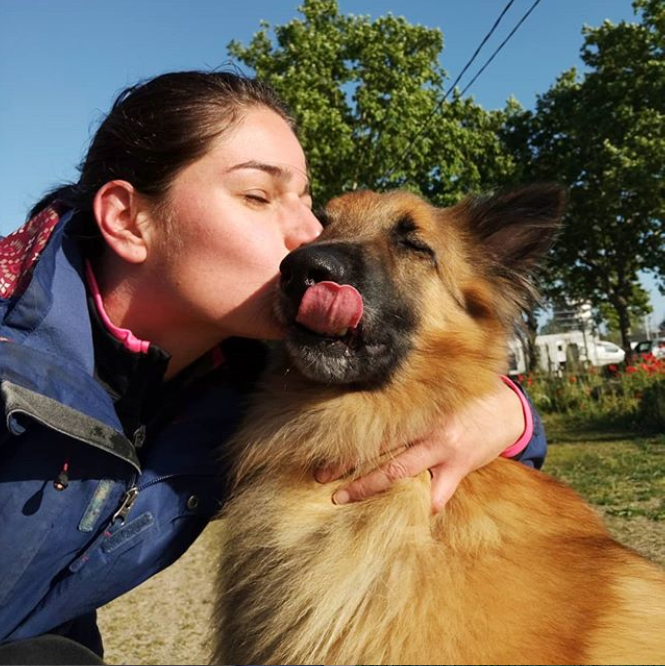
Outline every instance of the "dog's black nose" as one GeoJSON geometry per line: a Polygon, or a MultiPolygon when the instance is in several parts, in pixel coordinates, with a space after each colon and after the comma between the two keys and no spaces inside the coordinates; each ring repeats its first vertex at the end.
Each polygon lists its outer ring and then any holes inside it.
{"type": "Polygon", "coordinates": [[[291,296],[301,296],[308,287],[318,282],[331,281],[340,284],[348,284],[351,265],[351,260],[347,247],[323,244],[315,244],[302,247],[291,252],[281,263],[280,268],[282,289],[291,296]]]}

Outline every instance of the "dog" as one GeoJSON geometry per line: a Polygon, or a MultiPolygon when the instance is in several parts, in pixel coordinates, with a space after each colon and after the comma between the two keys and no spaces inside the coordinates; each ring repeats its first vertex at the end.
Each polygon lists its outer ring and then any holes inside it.
{"type": "Polygon", "coordinates": [[[611,537],[594,510],[566,485],[518,462],[500,458],[468,476],[441,512],[431,512],[429,473],[398,481],[388,491],[358,503],[336,506],[330,500],[335,489],[391,458],[390,452],[426,433],[444,416],[492,390],[506,365],[506,345],[521,311],[535,295],[532,276],[556,233],[565,196],[558,186],[544,184],[465,200],[452,208],[438,209],[412,193],[359,191],[336,198],[326,207],[321,238],[290,253],[282,263],[277,312],[288,333],[230,450],[235,490],[221,515],[226,523],[214,617],[213,664],[665,664],[665,572],[611,537]],[[344,479],[326,485],[315,482],[314,471],[323,467],[353,470],[344,479]]]}

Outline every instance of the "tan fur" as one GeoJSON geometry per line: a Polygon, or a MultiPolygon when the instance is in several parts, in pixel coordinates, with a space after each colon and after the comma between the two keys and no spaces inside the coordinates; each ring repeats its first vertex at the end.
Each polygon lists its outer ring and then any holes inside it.
{"type": "Polygon", "coordinates": [[[388,263],[404,289],[418,289],[423,317],[416,344],[390,382],[380,390],[354,390],[316,384],[298,374],[284,357],[275,364],[231,449],[238,483],[233,497],[223,512],[228,531],[221,562],[215,636],[214,663],[389,664],[665,664],[665,575],[659,568],[613,540],[593,510],[573,491],[550,477],[503,458],[468,476],[443,512],[431,515],[429,475],[400,481],[387,492],[360,503],[336,507],[330,500],[334,488],[349,480],[321,486],[313,480],[313,470],[322,465],[354,465],[356,476],[375,466],[386,448],[397,447],[425,433],[442,415],[491,390],[505,359],[500,343],[509,334],[505,322],[516,315],[511,296],[498,280],[488,279],[488,259],[473,256],[474,241],[463,222],[465,207],[440,212],[412,195],[363,193],[340,198],[329,207],[337,236],[358,238],[388,263]],[[385,219],[393,219],[404,208],[445,258],[435,271],[395,260],[385,240],[385,219]]]}

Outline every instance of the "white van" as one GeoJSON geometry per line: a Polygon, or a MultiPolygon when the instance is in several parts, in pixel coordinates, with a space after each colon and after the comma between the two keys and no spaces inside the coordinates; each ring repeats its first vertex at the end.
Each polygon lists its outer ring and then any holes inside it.
{"type": "MultiPolygon", "coordinates": [[[[547,372],[557,372],[569,366],[578,364],[598,367],[621,363],[625,358],[625,353],[623,349],[614,343],[596,338],[590,333],[585,333],[581,331],[571,331],[563,333],[540,335],[536,337],[535,341],[538,358],[538,369],[547,372]]],[[[510,357],[510,363],[509,374],[523,374],[527,367],[525,351],[520,340],[514,339],[509,343],[510,357]]]]}

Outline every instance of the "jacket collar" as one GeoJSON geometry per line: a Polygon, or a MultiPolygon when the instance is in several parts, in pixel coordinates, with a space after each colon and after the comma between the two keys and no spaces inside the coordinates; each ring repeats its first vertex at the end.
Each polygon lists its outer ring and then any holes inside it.
{"type": "Polygon", "coordinates": [[[22,414],[60,431],[108,450],[137,466],[136,455],[130,442],[122,433],[122,428],[109,395],[94,378],[95,363],[92,331],[84,277],[84,261],[75,232],[76,218],[72,211],[61,213],[52,208],[58,218],[53,224],[52,212],[42,218],[42,225],[28,225],[0,241],[0,259],[12,250],[23,253],[13,289],[0,300],[0,381],[8,428],[12,430],[18,427],[16,417],[22,414]],[[57,404],[65,408],[59,412],[57,404]]]}
{"type": "Polygon", "coordinates": [[[77,240],[70,231],[75,218],[71,210],[61,214],[57,208],[48,208],[33,219],[41,218],[41,224],[27,224],[20,230],[0,241],[0,263],[13,248],[21,257],[21,261],[15,264],[19,269],[11,292],[3,297],[0,324],[0,335],[28,348],[66,358],[74,365],[91,375],[94,369],[94,352],[83,277],[83,260],[77,240]]]}

